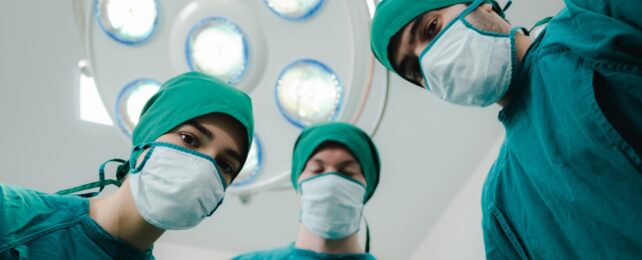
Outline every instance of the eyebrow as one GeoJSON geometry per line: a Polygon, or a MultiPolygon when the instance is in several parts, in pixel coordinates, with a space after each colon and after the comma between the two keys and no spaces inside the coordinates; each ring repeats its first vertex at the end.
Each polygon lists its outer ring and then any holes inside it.
{"type": "MultiPolygon", "coordinates": [[[[413,43],[416,39],[416,33],[418,29],[420,23],[423,16],[428,14],[423,14],[416,17],[411,21],[407,24],[409,25],[411,24],[409,35],[410,35],[409,43],[413,43]]],[[[406,54],[405,56],[398,65],[393,62],[392,61],[393,69],[403,77],[408,80],[405,76],[409,65],[409,58],[406,54]]],[[[392,36],[394,37],[391,43],[398,47],[394,48],[398,50],[403,38],[403,30],[401,34],[397,37],[392,36]],[[394,40],[395,37],[399,40],[394,40]]],[[[397,51],[392,53],[391,54],[391,58],[395,59],[394,56],[403,55],[397,51]]]]}
{"type": "Polygon", "coordinates": [[[204,135],[210,139],[213,139],[214,137],[213,133],[208,130],[201,124],[195,121],[191,120],[190,120],[185,123],[187,125],[189,125],[195,128],[204,135]]]}
{"type": "Polygon", "coordinates": [[[337,168],[341,168],[353,165],[359,165],[357,161],[352,159],[344,161],[343,161],[337,164],[339,166],[341,166],[337,168]]]}
{"type": "Polygon", "coordinates": [[[415,42],[416,38],[416,32],[422,19],[424,15],[420,15],[413,20],[413,23],[410,30],[410,41],[408,42],[412,43],[415,42]]]}
{"type": "MultiPolygon", "coordinates": [[[[338,168],[345,167],[352,164],[358,164],[358,162],[357,161],[353,159],[349,159],[349,160],[342,161],[337,164],[337,165],[341,167],[336,167],[338,168]]],[[[325,164],[323,160],[315,158],[314,161],[315,162],[320,164],[323,165],[325,164]]]]}

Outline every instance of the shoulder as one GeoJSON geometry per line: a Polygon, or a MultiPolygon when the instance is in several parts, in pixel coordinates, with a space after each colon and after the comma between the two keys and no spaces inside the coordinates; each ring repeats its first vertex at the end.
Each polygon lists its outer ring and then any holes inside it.
{"type": "Polygon", "coordinates": [[[34,234],[39,233],[44,233],[45,230],[59,227],[60,224],[68,222],[76,217],[81,212],[83,207],[87,209],[87,204],[86,199],[73,196],[62,196],[49,194],[18,186],[0,184],[0,250],[8,245],[6,243],[16,244],[20,244],[22,240],[35,238],[34,234]]]}
{"type": "Polygon", "coordinates": [[[282,247],[271,249],[251,252],[239,255],[231,259],[238,260],[270,260],[287,259],[291,254],[293,250],[291,246],[285,246],[287,247],[282,247]]]}
{"type": "Polygon", "coordinates": [[[566,0],[566,8],[553,18],[546,29],[547,33],[546,46],[562,46],[578,56],[591,60],[614,62],[639,66],[642,65],[641,52],[639,47],[642,43],[642,20],[637,18],[642,10],[642,1],[636,0],[606,1],[572,0],[566,0]]]}

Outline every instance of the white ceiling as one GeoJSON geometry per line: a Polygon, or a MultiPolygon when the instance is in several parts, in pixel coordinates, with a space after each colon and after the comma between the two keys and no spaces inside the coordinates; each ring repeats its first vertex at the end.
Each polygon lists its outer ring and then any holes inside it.
{"type": "MultiPolygon", "coordinates": [[[[79,121],[78,102],[78,76],[77,65],[81,52],[70,1],[0,1],[0,163],[3,167],[0,182],[25,186],[49,192],[96,180],[98,165],[106,159],[128,156],[129,145],[114,128],[79,121]]],[[[457,107],[438,101],[427,93],[406,83],[398,77],[391,77],[389,100],[380,128],[374,139],[381,153],[383,170],[379,188],[365,210],[371,229],[373,254],[383,259],[406,259],[410,257],[464,182],[475,169],[502,133],[501,126],[496,118],[498,107],[483,109],[457,107]]],[[[168,233],[161,239],[166,242],[237,252],[286,245],[295,239],[299,207],[292,191],[266,193],[253,197],[249,205],[243,205],[236,197],[229,197],[215,215],[193,230],[168,233]]],[[[552,15],[563,6],[560,0],[515,2],[509,12],[515,24],[529,25],[546,15],[552,15]]]]}

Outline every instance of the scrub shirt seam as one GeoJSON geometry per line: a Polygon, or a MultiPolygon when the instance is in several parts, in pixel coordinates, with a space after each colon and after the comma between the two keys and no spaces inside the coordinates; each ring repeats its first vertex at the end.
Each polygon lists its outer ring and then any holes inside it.
{"type": "Polygon", "coordinates": [[[21,245],[43,236],[61,229],[67,228],[77,224],[79,220],[82,216],[76,216],[76,218],[70,221],[64,222],[42,230],[27,235],[20,239],[14,240],[5,244],[0,248],[0,252],[4,252],[9,249],[13,248],[16,246],[21,245]]]}
{"type": "MultiPolygon", "coordinates": [[[[512,93],[513,96],[505,107],[499,112],[499,120],[508,128],[512,123],[517,104],[514,102],[519,102],[519,100],[514,100],[524,95],[525,87],[525,77],[518,77],[524,75],[533,70],[533,64],[550,52],[549,48],[545,47],[539,48],[541,45],[546,32],[543,30],[528,48],[522,59],[521,63],[516,66],[516,70],[511,72],[511,81],[509,85],[509,89],[517,87],[518,89],[512,91],[518,91],[512,93]]],[[[564,46],[555,46],[559,48],[564,46]]],[[[555,51],[561,51],[560,49],[555,51]]]]}
{"type": "MultiPolygon", "coordinates": [[[[122,256],[127,254],[127,252],[123,252],[122,248],[119,250],[113,250],[119,247],[124,247],[131,252],[135,251],[135,248],[130,244],[110,234],[105,230],[89,216],[86,216],[87,219],[81,220],[80,224],[81,224],[85,233],[89,238],[92,241],[108,255],[113,258],[117,259],[122,256]],[[97,236],[105,236],[106,234],[110,239],[102,242],[96,241],[97,236]],[[97,228],[97,230],[92,227],[94,224],[97,228]],[[102,235],[100,231],[105,232],[102,235]],[[105,244],[106,241],[109,244],[105,244]]],[[[134,252],[137,254],[146,254],[143,252],[134,252]]]]}
{"type": "Polygon", "coordinates": [[[620,151],[640,169],[642,169],[642,158],[639,157],[632,147],[606,118],[596,99],[594,87],[594,74],[596,68],[601,68],[634,73],[642,71],[642,67],[630,64],[626,64],[608,61],[598,60],[583,56],[576,53],[566,46],[556,45],[554,46],[546,47],[536,59],[542,58],[548,55],[560,53],[564,52],[576,57],[584,63],[583,66],[590,71],[590,89],[586,92],[587,98],[591,99],[591,107],[596,115],[600,115],[597,122],[603,131],[608,143],[615,148],[620,151]]]}
{"type": "Polygon", "coordinates": [[[515,236],[513,229],[510,227],[501,213],[498,207],[494,206],[492,212],[495,219],[501,228],[503,232],[509,240],[511,244],[514,248],[517,253],[520,257],[520,259],[528,259],[525,254],[523,246],[521,244],[515,236]]]}
{"type": "MultiPolygon", "coordinates": [[[[596,67],[602,67],[601,65],[620,65],[618,64],[599,62],[595,62],[588,59],[585,64],[590,72],[590,79],[591,86],[586,91],[587,99],[590,99],[590,106],[593,112],[597,116],[596,120],[602,130],[607,142],[614,148],[622,152],[627,159],[631,160],[633,164],[635,164],[638,169],[642,169],[642,159],[637,154],[633,148],[607,119],[606,116],[600,107],[595,94],[594,84],[595,70],[596,67]]],[[[579,56],[577,57],[584,58],[579,56]]]]}

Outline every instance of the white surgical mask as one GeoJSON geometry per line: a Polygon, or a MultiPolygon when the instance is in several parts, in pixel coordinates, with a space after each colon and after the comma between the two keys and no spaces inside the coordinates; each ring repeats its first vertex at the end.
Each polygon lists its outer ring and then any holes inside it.
{"type": "MultiPolygon", "coordinates": [[[[225,194],[226,185],[223,177],[219,172],[213,159],[206,155],[173,144],[156,142],[145,146],[137,146],[134,151],[140,150],[149,147],[148,151],[138,168],[132,167],[129,178],[132,195],[136,205],[142,217],[149,223],[159,228],[172,230],[192,228],[215,211],[222,202],[225,194]]],[[[131,158],[129,162],[135,162],[137,158],[131,158]]]]}
{"type": "Polygon", "coordinates": [[[420,64],[424,79],[424,84],[429,91],[445,101],[460,105],[485,107],[497,102],[505,95],[510,84],[515,64],[515,55],[514,36],[517,30],[513,29],[510,34],[483,31],[476,28],[465,20],[465,16],[474,10],[483,1],[477,1],[464,10],[461,15],[452,22],[424,49],[419,57],[420,64]]]}
{"type": "Polygon", "coordinates": [[[363,209],[366,190],[363,184],[339,173],[325,173],[306,179],[299,184],[301,196],[301,213],[300,220],[307,229],[320,236],[327,239],[337,239],[346,237],[358,231],[363,209]]]}

